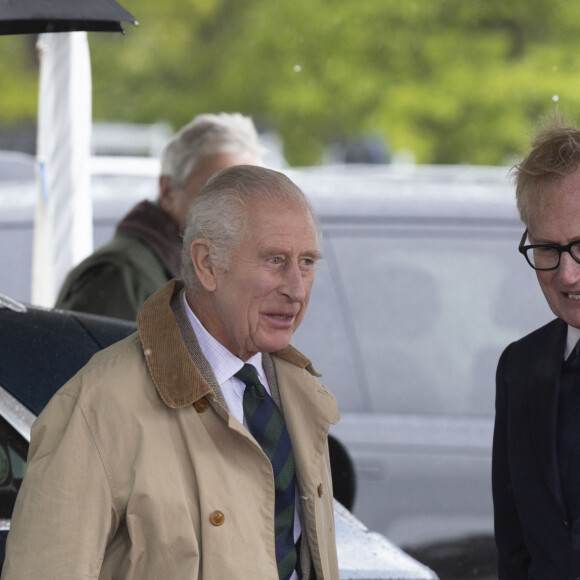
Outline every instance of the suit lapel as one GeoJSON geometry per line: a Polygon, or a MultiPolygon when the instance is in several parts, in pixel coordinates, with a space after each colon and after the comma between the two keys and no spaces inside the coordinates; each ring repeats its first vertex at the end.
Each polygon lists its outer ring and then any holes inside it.
{"type": "Polygon", "coordinates": [[[537,339],[533,347],[531,362],[524,387],[527,392],[530,438],[542,477],[559,506],[564,511],[557,459],[556,433],[558,401],[562,361],[565,347],[567,327],[564,322],[558,320],[546,328],[546,333],[537,339]]]}

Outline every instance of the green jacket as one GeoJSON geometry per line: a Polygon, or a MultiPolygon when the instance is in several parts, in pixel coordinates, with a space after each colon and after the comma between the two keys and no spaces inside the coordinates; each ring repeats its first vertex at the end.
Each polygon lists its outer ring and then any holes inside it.
{"type": "Polygon", "coordinates": [[[136,205],[118,224],[115,235],[109,243],[103,246],[82,262],[69,273],[60,291],[55,307],[57,308],[110,316],[135,321],[138,310],[148,297],[164,285],[169,280],[180,276],[182,238],[175,223],[158,205],[149,201],[143,201],[136,205]]]}
{"type": "Polygon", "coordinates": [[[147,298],[173,277],[161,257],[150,244],[134,235],[116,234],[113,239],[82,262],[69,273],[60,291],[55,307],[58,308],[117,317],[135,321],[138,310],[147,298]]]}

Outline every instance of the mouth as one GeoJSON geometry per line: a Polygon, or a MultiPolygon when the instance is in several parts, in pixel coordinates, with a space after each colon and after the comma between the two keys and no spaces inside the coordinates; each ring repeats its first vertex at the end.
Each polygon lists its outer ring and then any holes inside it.
{"type": "Polygon", "coordinates": [[[270,320],[272,324],[281,328],[289,328],[295,323],[298,313],[290,312],[272,312],[264,314],[270,320]]]}
{"type": "MultiPolygon", "coordinates": [[[[288,321],[294,319],[295,315],[274,314],[273,314],[268,315],[277,320],[284,321],[288,321]]],[[[579,298],[580,300],[580,296],[579,294],[579,298]]]]}

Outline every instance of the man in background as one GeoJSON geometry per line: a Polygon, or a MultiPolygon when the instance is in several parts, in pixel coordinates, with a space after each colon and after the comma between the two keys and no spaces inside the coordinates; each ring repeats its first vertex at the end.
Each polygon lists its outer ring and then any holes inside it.
{"type": "Polygon", "coordinates": [[[580,578],[580,358],[578,354],[578,342],[580,338],[580,130],[558,124],[539,134],[529,155],[515,168],[517,205],[525,227],[519,249],[536,273],[539,284],[550,307],[557,319],[507,347],[500,359],[497,371],[496,414],[493,450],[493,490],[496,542],[499,553],[499,580],[566,580],[580,578]]]}
{"type": "Polygon", "coordinates": [[[111,241],[97,250],[69,273],[59,293],[55,307],[127,319],[134,321],[139,308],[148,297],[172,278],[180,278],[182,236],[189,207],[209,178],[217,172],[229,166],[242,164],[261,165],[261,148],[257,132],[251,119],[238,113],[230,114],[200,114],[177,133],[164,148],[161,157],[161,171],[157,203],[142,200],[121,220],[111,241]]]}

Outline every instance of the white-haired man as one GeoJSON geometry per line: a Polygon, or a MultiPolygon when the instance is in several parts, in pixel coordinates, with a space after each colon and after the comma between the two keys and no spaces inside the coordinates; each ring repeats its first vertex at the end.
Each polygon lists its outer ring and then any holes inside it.
{"type": "Polygon", "coordinates": [[[195,579],[200,580],[337,580],[339,576],[334,533],[332,485],[327,438],[330,424],[339,420],[335,397],[319,382],[309,360],[288,343],[306,313],[319,255],[319,236],[315,218],[304,194],[283,174],[253,165],[227,168],[212,178],[191,206],[183,247],[185,283],[173,279],[146,301],[137,316],[138,332],[98,354],[54,396],[33,427],[27,469],[14,509],[2,580],[30,580],[39,578],[121,580],[195,579]]]}
{"type": "Polygon", "coordinates": [[[121,220],[111,241],[97,250],[69,273],[61,289],[55,307],[134,320],[138,310],[146,298],[172,278],[180,276],[181,237],[190,205],[210,177],[221,169],[234,165],[245,164],[260,165],[262,152],[257,132],[251,119],[238,113],[201,114],[181,129],[164,148],[161,158],[161,171],[157,203],[146,201],[139,203],[121,220]]]}

